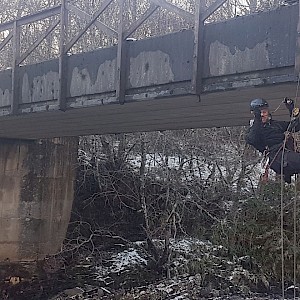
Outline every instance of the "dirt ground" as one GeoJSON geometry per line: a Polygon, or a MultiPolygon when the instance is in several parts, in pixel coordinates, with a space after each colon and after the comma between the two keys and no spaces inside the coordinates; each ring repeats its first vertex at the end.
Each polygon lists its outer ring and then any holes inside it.
{"type": "MultiPolygon", "coordinates": [[[[1,281],[0,290],[0,299],[21,300],[35,300],[94,299],[127,300],[137,299],[144,300],[156,300],[160,299],[173,300],[229,299],[233,300],[248,299],[264,300],[269,299],[282,299],[280,285],[271,283],[257,267],[249,269],[248,258],[244,257],[229,259],[224,248],[210,243],[196,240],[179,240],[172,243],[172,259],[167,272],[157,273],[149,266],[149,262],[139,245],[104,251],[95,252],[87,256],[82,255],[72,256],[61,255],[49,258],[36,264],[25,264],[19,265],[3,264],[0,270],[1,281]]],[[[294,298],[294,290],[287,283],[286,298],[294,298]]]]}

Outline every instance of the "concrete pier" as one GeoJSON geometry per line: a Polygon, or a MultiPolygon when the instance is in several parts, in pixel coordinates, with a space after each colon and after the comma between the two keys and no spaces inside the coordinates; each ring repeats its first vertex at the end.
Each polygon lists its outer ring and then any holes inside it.
{"type": "Polygon", "coordinates": [[[78,138],[57,138],[50,140],[22,141],[18,140],[0,140],[0,257],[0,261],[15,262],[41,259],[48,255],[54,254],[59,251],[65,236],[70,217],[74,193],[74,185],[78,138]]]}

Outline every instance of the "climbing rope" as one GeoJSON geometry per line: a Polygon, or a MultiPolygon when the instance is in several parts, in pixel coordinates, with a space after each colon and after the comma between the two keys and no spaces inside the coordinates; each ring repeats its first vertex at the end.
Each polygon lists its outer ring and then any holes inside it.
{"type": "Polygon", "coordinates": [[[283,195],[284,189],[283,191],[284,186],[283,173],[283,164],[286,140],[286,137],[285,137],[282,151],[281,164],[281,201],[280,199],[281,207],[281,212],[280,216],[281,224],[280,228],[281,236],[281,277],[282,279],[281,283],[282,287],[282,296],[283,300],[285,299],[285,288],[284,286],[285,282],[284,275],[285,277],[284,268],[284,206],[283,195]]]}
{"type": "Polygon", "coordinates": [[[284,102],[284,101],[283,99],[274,111],[272,111],[272,114],[274,114],[281,106],[284,102]]]}
{"type": "MultiPolygon", "coordinates": [[[[294,291],[294,300],[296,299],[296,282],[297,262],[297,196],[298,198],[297,183],[298,176],[299,175],[295,174],[295,178],[294,195],[294,203],[293,207],[294,225],[293,232],[294,230],[293,244],[294,242],[293,253],[293,271],[294,279],[293,277],[294,291]]],[[[300,73],[299,71],[298,78],[296,92],[295,101],[295,105],[296,107],[298,95],[300,82],[300,73]]],[[[294,138],[294,150],[295,148],[298,152],[296,140],[294,138]]]]}
{"type": "MultiPolygon", "coordinates": [[[[282,298],[285,299],[285,283],[284,260],[284,196],[283,198],[284,190],[284,184],[283,171],[284,157],[285,151],[288,135],[286,135],[282,146],[281,163],[281,201],[280,199],[281,205],[281,217],[280,215],[281,224],[280,228],[281,234],[281,273],[282,281],[281,279],[282,291],[282,298]]],[[[296,299],[296,271],[297,262],[296,264],[297,254],[297,196],[297,175],[295,175],[295,184],[293,212],[293,271],[293,282],[294,296],[294,300],[296,299]]],[[[296,106],[298,96],[300,81],[300,74],[299,72],[294,105],[296,106]]],[[[288,131],[292,123],[294,115],[292,113],[287,132],[288,131]]],[[[284,101],[283,100],[277,108],[273,111],[276,112],[284,101]]],[[[296,148],[296,142],[294,138],[294,151],[296,148]]],[[[293,128],[293,132],[295,132],[295,128],[293,128]]]]}
{"type": "Polygon", "coordinates": [[[297,258],[296,260],[297,252],[297,200],[297,175],[295,175],[295,185],[294,190],[295,188],[294,204],[293,209],[293,213],[294,219],[293,217],[294,225],[294,229],[293,227],[294,232],[293,243],[294,243],[293,256],[293,271],[294,279],[293,277],[294,289],[294,299],[296,299],[296,274],[297,258]]]}

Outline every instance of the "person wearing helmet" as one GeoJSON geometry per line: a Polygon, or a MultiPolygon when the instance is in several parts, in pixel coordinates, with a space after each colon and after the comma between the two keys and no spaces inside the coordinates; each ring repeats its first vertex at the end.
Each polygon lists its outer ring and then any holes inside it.
{"type": "Polygon", "coordinates": [[[254,116],[254,120],[250,120],[250,127],[246,134],[246,142],[262,153],[267,153],[269,160],[269,167],[278,174],[281,174],[281,164],[283,161],[283,173],[285,182],[291,183],[291,175],[300,173],[300,153],[294,152],[294,143],[290,139],[286,139],[286,132],[299,131],[300,127],[299,119],[295,112],[294,105],[294,101],[285,97],[284,102],[290,113],[291,121],[279,121],[272,119],[269,109],[269,105],[267,101],[261,98],[251,100],[250,105],[250,109],[254,116]],[[282,160],[282,155],[284,152],[284,157],[282,160]]]}

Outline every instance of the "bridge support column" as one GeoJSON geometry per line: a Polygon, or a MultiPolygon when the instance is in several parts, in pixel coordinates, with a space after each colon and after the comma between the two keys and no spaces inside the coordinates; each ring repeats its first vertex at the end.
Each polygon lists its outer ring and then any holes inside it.
{"type": "Polygon", "coordinates": [[[29,141],[9,140],[0,140],[0,261],[13,261],[20,262],[41,259],[48,255],[54,254],[59,250],[65,236],[70,217],[74,193],[73,189],[75,176],[75,167],[77,155],[77,138],[58,138],[50,140],[29,141]]]}

